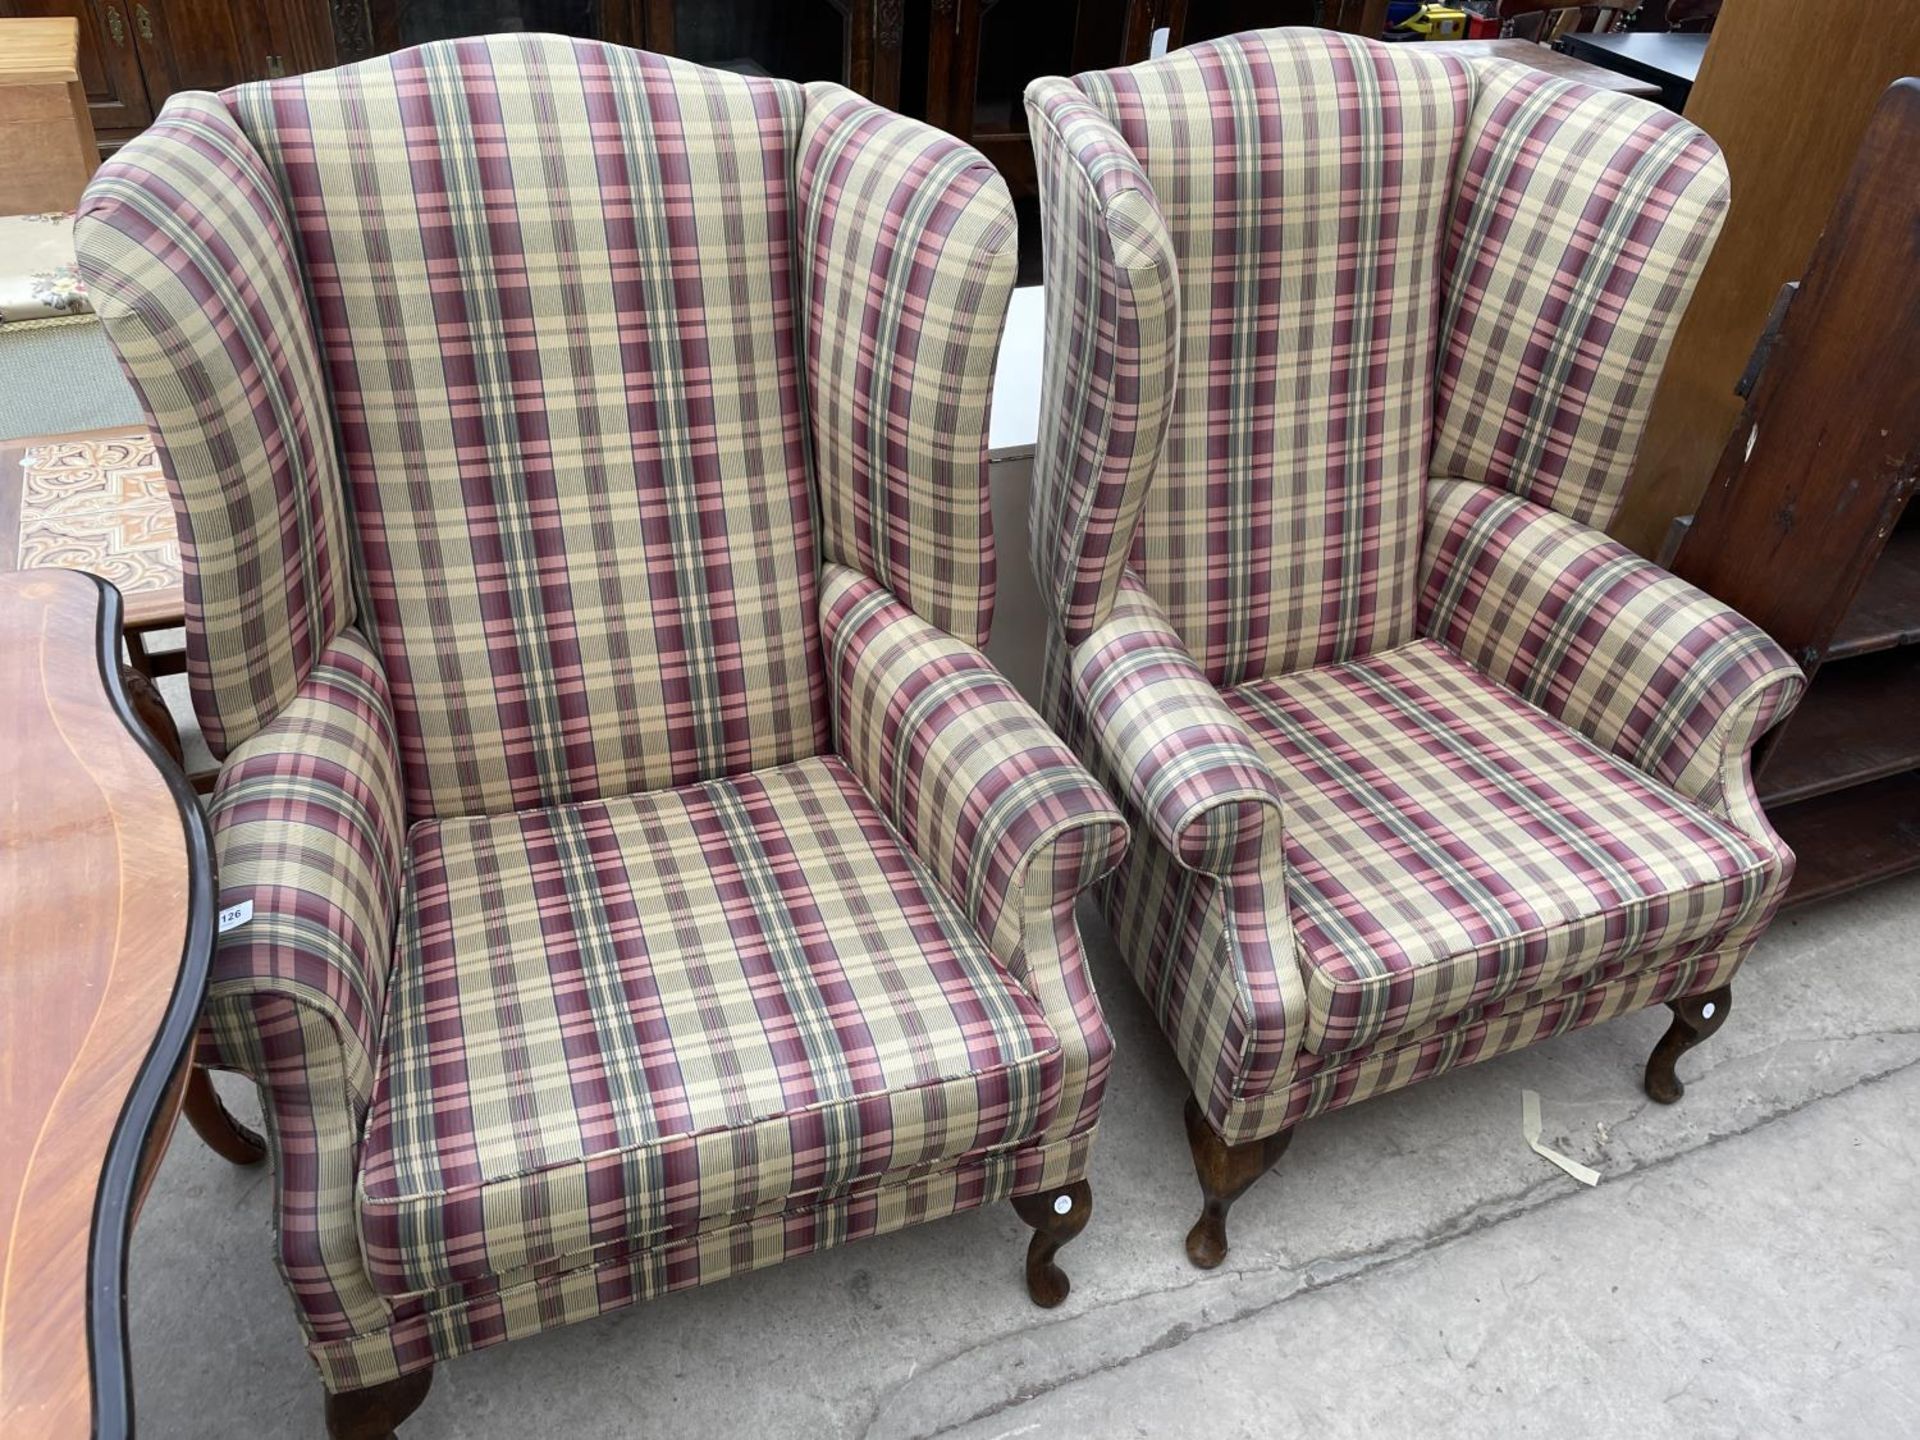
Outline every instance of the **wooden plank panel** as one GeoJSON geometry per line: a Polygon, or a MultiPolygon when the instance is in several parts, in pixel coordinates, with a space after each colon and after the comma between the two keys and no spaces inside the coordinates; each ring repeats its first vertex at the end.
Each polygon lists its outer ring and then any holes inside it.
{"type": "Polygon", "coordinates": [[[1757,783],[1762,800],[1768,809],[1920,767],[1920,684],[1920,647],[1908,647],[1821,667],[1808,692],[1767,757],[1757,783]]]}
{"type": "Polygon", "coordinates": [[[1655,554],[1673,516],[1695,509],[1741,407],[1733,390],[1780,286],[1803,271],[1881,94],[1894,79],[1920,71],[1920,5],[1870,0],[1740,0],[1722,10],[1685,112],[1722,146],[1731,174],[1733,199],[1727,222],[1677,336],[1654,404],[1626,504],[1612,531],[1643,554],[1655,554]]]}
{"type": "Polygon", "coordinates": [[[1920,643],[1920,530],[1909,527],[1894,531],[1826,647],[1828,659],[1849,657],[1898,646],[1920,643]]]}
{"type": "Polygon", "coordinates": [[[1902,80],[1886,91],[1794,301],[1786,312],[1777,344],[1675,558],[1674,570],[1753,619],[1812,673],[1898,522],[1920,465],[1920,203],[1920,80],[1902,80]]]}
{"type": "Polygon", "coordinates": [[[25,214],[73,209],[98,162],[90,113],[78,63],[78,24],[71,18],[0,20],[0,214],[25,214]]]}
{"type": "Polygon", "coordinates": [[[1784,903],[1792,907],[1829,898],[1920,868],[1920,772],[1909,772],[1895,778],[1790,805],[1768,814],[1771,822],[1798,857],[1798,867],[1784,903]]]}

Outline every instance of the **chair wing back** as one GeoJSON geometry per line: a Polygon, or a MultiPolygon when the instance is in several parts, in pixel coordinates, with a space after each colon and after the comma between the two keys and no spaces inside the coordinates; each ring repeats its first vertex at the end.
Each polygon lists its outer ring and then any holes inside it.
{"type": "Polygon", "coordinates": [[[979,153],[926,125],[894,114],[836,85],[808,84],[796,171],[812,454],[820,501],[823,558],[876,578],[928,622],[977,647],[991,630],[995,569],[985,450],[993,370],[1016,264],[1016,225],[1005,183],[979,153]]]}
{"type": "Polygon", "coordinates": [[[1107,118],[1070,82],[1048,79],[1031,85],[1025,98],[1036,155],[1043,223],[1047,339],[1040,412],[1045,419],[1035,459],[1029,523],[1032,568],[1047,607],[1069,643],[1077,643],[1105,621],[1113,607],[1148,484],[1159,462],[1174,390],[1178,337],[1177,265],[1152,189],[1134,156],[1107,118]]]}
{"type": "Polygon", "coordinates": [[[1667,350],[1725,215],[1729,196],[1726,168],[1713,142],[1690,122],[1629,97],[1597,92],[1506,62],[1476,63],[1476,91],[1448,238],[1432,475],[1492,483],[1595,527],[1608,526],[1619,508],[1667,350]]]}
{"type": "Polygon", "coordinates": [[[827,735],[792,248],[793,155],[803,108],[799,86],[717,72],[620,48],[547,36],[498,36],[433,44],[330,72],[237,88],[225,98],[286,195],[330,383],[368,602],[363,621],[388,673],[411,816],[495,812],[685,783],[816,753],[827,735]]]}
{"type": "Polygon", "coordinates": [[[224,106],[211,95],[187,94],[172,99],[157,122],[99,168],[76,224],[76,245],[93,300],[160,443],[160,458],[175,497],[185,581],[187,671],[198,722],[216,758],[225,758],[288,704],[327,645],[354,617],[351,567],[326,387],[280,192],[264,164],[224,106]]]}
{"type": "Polygon", "coordinates": [[[1257,32],[1190,47],[1153,62],[1077,77],[1079,90],[1111,123],[1150,181],[1178,263],[1178,381],[1164,447],[1134,541],[1132,563],[1210,679],[1220,686],[1383,649],[1411,638],[1428,450],[1442,253],[1455,167],[1472,95],[1464,62],[1315,29],[1257,32]]]}

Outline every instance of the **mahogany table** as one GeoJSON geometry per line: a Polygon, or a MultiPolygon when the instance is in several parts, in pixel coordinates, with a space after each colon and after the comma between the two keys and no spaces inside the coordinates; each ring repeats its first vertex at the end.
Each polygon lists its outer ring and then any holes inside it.
{"type": "Polygon", "coordinates": [[[125,1333],[125,1268],[129,1236],[141,1197],[178,1114],[212,950],[215,894],[206,826],[187,782],[147,725],[171,728],[151,689],[121,669],[122,606],[114,587],[80,571],[39,570],[0,574],[0,695],[5,695],[8,743],[0,753],[0,1436],[119,1436],[131,1430],[131,1387],[125,1333]]]}

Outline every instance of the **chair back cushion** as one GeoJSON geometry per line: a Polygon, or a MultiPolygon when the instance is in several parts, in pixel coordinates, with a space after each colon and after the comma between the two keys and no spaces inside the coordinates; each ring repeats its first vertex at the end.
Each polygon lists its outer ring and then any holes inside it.
{"type": "Polygon", "coordinates": [[[1693,124],[1632,97],[1594,91],[1506,61],[1475,65],[1475,97],[1448,238],[1432,474],[1494,484],[1591,526],[1607,527],[1619,508],[1670,343],[1730,201],[1726,168],[1713,141],[1693,124]]]}
{"type": "Polygon", "coordinates": [[[433,44],[329,72],[237,88],[225,98],[285,194],[328,372],[365,588],[363,620],[389,675],[412,816],[493,813],[685,783],[816,754],[826,737],[792,254],[792,161],[803,105],[799,88],[563,37],[508,35],[433,44]]]}
{"type": "Polygon", "coordinates": [[[1133,563],[1211,680],[1220,685],[1376,652],[1411,637],[1430,422],[1441,253],[1453,173],[1472,93],[1467,65],[1414,47],[1388,47],[1317,29],[1257,32],[1190,47],[1155,62],[1080,76],[1076,82],[1135,152],[1155,190],[1179,268],[1179,382],[1161,461],[1136,535],[1133,563]]]}

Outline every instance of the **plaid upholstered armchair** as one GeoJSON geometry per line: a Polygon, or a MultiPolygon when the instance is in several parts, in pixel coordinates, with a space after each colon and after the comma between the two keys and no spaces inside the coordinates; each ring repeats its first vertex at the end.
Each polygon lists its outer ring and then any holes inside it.
{"type": "Polygon", "coordinates": [[[101,169],[78,226],[97,307],[160,437],[185,549],[192,699],[222,769],[211,802],[223,905],[253,908],[220,942],[202,1054],[260,1084],[274,1163],[278,1257],[327,1389],[333,1434],[382,1433],[418,1404],[434,1361],[818,1248],[1010,1197],[1035,1230],[1026,1274],[1041,1305],[1066,1293],[1054,1256],[1090,1213],[1085,1175],[1110,1047],[1082,962],[1073,901],[1125,848],[1115,806],[983,658],[995,578],[983,450],[992,367],[1014,270],[1015,222],[1002,182],[974,151],[834,87],[745,78],[597,44],[519,36],[431,45],[328,73],[173,99],[156,125],[101,169]]]}
{"type": "Polygon", "coordinates": [[[1192,1083],[1186,1125],[1204,1200],[1187,1252],[1203,1268],[1225,1258],[1227,1210],[1309,1117],[1641,1007],[1665,1003],[1675,1016],[1644,1077],[1654,1100],[1678,1098],[1675,1058],[1725,1021],[1732,976],[1773,912],[1793,866],[1750,787],[1748,749],[1795,702],[1803,680],[1784,652],[1733,612],[1607,539],[1666,349],[1727,205],[1725,168],[1709,139],[1675,115],[1523,69],[1309,31],[1273,31],[1203,45],[1129,69],[1037,82],[1027,93],[1043,194],[1048,351],[1035,489],[1032,559],[1051,612],[1048,691],[1059,727],[1123,800],[1136,826],[1135,849],[1102,891],[1117,941],[1192,1083]]]}

